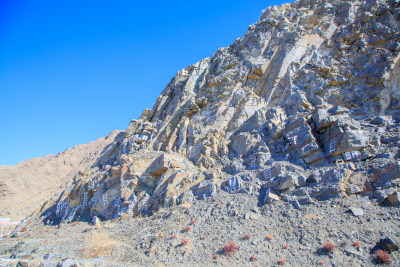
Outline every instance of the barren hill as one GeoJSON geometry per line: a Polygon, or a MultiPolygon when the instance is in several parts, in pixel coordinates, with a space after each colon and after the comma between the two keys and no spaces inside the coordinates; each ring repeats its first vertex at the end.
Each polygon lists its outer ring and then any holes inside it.
{"type": "Polygon", "coordinates": [[[12,218],[12,220],[19,220],[25,217],[38,208],[50,197],[55,193],[61,191],[72,183],[74,175],[90,166],[103,154],[107,151],[109,145],[119,139],[123,135],[124,131],[114,131],[107,136],[100,138],[87,144],[78,145],[57,154],[27,160],[13,166],[0,166],[0,217],[12,218]]]}

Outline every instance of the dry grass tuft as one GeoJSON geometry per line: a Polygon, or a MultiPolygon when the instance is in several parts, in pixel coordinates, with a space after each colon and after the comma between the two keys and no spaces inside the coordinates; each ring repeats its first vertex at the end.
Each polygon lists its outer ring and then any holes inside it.
{"type": "Polygon", "coordinates": [[[231,241],[231,242],[226,243],[223,249],[225,255],[229,255],[230,256],[234,255],[237,249],[239,248],[235,242],[231,241]]]}
{"type": "Polygon", "coordinates": [[[107,234],[103,233],[95,233],[91,238],[91,239],[86,242],[86,248],[84,248],[82,252],[83,252],[84,257],[88,258],[92,258],[104,256],[108,256],[114,248],[118,243],[115,241],[111,240],[107,234]]]}
{"type": "Polygon", "coordinates": [[[376,251],[375,252],[375,259],[377,263],[387,264],[392,262],[391,261],[389,253],[380,249],[376,251]]]}

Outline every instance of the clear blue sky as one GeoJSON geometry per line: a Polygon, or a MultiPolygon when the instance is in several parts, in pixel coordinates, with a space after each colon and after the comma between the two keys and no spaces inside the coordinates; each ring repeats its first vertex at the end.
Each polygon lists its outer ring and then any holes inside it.
{"type": "Polygon", "coordinates": [[[157,97],[177,71],[213,54],[220,47],[227,46],[247,31],[247,26],[257,21],[263,10],[269,6],[281,4],[289,1],[224,0],[182,1],[89,1],[46,1],[0,0],[0,165],[12,165],[27,159],[60,152],[75,145],[89,142],[106,135],[113,130],[126,128],[130,120],[139,116],[144,108],[151,108],[157,97]]]}

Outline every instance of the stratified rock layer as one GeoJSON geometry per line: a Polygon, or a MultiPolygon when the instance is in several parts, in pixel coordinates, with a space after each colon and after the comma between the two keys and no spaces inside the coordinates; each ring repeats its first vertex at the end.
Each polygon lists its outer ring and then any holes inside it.
{"type": "Polygon", "coordinates": [[[359,194],[385,199],[394,192],[400,176],[398,162],[400,106],[400,5],[398,1],[337,1],[301,0],[294,3],[268,8],[246,34],[228,47],[219,49],[215,54],[178,72],[158,98],[153,108],[144,110],[139,119],[131,121],[122,141],[115,145],[114,150],[98,160],[97,164],[75,178],[77,182],[60,196],[43,205],[48,224],[73,219],[90,220],[94,215],[103,219],[150,214],[155,211],[179,204],[189,205],[196,199],[211,197],[221,189],[234,193],[252,194],[255,190],[263,194],[260,206],[271,200],[295,201],[296,206],[306,204],[318,199],[359,194]]]}

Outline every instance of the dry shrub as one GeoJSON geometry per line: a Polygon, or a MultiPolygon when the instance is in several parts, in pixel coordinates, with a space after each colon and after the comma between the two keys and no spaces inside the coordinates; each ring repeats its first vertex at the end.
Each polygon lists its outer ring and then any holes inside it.
{"type": "Polygon", "coordinates": [[[269,233],[266,237],[266,239],[270,240],[270,241],[274,239],[274,237],[270,234],[269,233]]]}
{"type": "Polygon", "coordinates": [[[323,250],[324,250],[329,253],[332,253],[335,247],[333,243],[329,242],[325,242],[323,246],[323,250]]]}
{"type": "Polygon", "coordinates": [[[375,252],[375,259],[377,263],[379,263],[386,264],[391,262],[389,253],[380,249],[376,251],[375,252]]]}
{"type": "Polygon", "coordinates": [[[176,239],[177,238],[177,234],[172,234],[170,238],[171,239],[176,239]]]}
{"type": "Polygon", "coordinates": [[[353,246],[357,248],[360,248],[361,246],[359,242],[357,241],[353,243],[353,246]]]}
{"type": "Polygon", "coordinates": [[[181,245],[183,246],[188,245],[190,243],[190,239],[186,238],[184,238],[183,240],[182,238],[181,245]]]}
{"type": "Polygon", "coordinates": [[[284,259],[280,259],[280,261],[279,259],[277,263],[280,265],[284,265],[285,264],[285,260],[284,259]]]}
{"type": "Polygon", "coordinates": [[[283,248],[286,249],[288,249],[288,244],[284,244],[283,248]]]}
{"type": "Polygon", "coordinates": [[[190,226],[186,226],[185,228],[184,226],[183,232],[188,232],[192,229],[191,228],[190,226]]]}
{"type": "Polygon", "coordinates": [[[27,227],[26,226],[22,228],[21,231],[22,232],[26,232],[27,231],[27,227]]]}
{"type": "Polygon", "coordinates": [[[258,260],[258,257],[256,256],[252,256],[251,258],[250,256],[250,261],[252,261],[253,262],[258,260]]]}
{"type": "Polygon", "coordinates": [[[225,255],[229,255],[230,256],[234,255],[236,251],[238,248],[237,244],[235,242],[231,241],[231,242],[226,243],[223,249],[225,255]]]}
{"type": "Polygon", "coordinates": [[[92,258],[104,256],[108,256],[117,244],[117,242],[110,239],[108,235],[104,233],[96,233],[92,235],[91,239],[86,242],[86,248],[83,249],[83,253],[86,258],[92,258]]]}
{"type": "Polygon", "coordinates": [[[194,225],[197,221],[194,219],[192,219],[190,223],[192,225],[194,225]]]}

